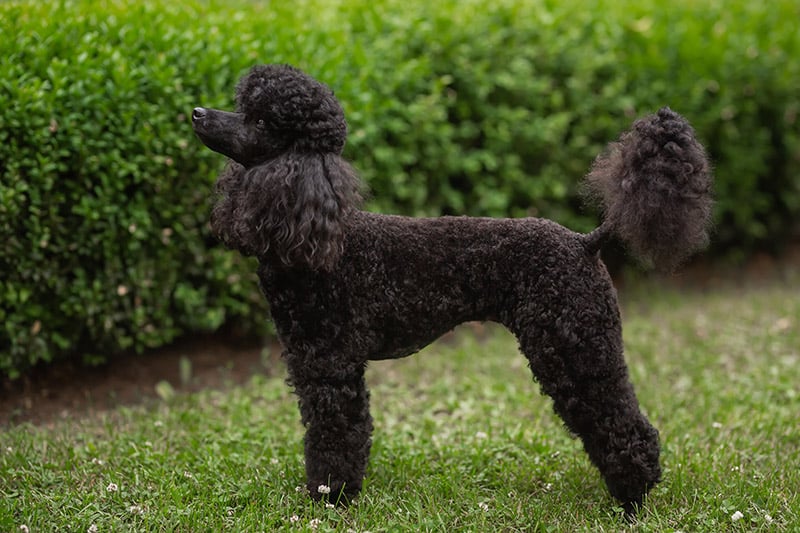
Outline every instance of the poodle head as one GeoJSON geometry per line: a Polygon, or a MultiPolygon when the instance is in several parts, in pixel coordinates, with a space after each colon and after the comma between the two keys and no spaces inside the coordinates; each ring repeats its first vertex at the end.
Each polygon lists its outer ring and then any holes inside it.
{"type": "Polygon", "coordinates": [[[330,269],[336,264],[343,250],[347,216],[361,204],[361,183],[353,169],[341,156],[346,141],[346,125],[342,109],[329,88],[289,65],[258,65],[240,80],[236,90],[236,111],[232,112],[196,107],[192,116],[194,131],[206,146],[232,159],[216,182],[217,201],[211,216],[211,227],[226,245],[265,261],[295,268],[330,269]]]}
{"type": "Polygon", "coordinates": [[[192,116],[193,127],[199,138],[210,148],[246,167],[258,165],[287,151],[341,154],[345,144],[347,128],[342,108],[329,88],[301,71],[289,65],[256,65],[240,80],[236,90],[236,113],[199,107],[194,109],[192,116]]]}

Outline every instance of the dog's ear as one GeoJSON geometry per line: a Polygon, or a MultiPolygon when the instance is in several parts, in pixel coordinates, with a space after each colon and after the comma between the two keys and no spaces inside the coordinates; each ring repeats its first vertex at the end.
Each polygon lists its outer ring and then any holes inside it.
{"type": "Polygon", "coordinates": [[[334,266],[342,253],[345,229],[344,222],[348,214],[359,206],[361,200],[360,181],[352,168],[341,156],[330,153],[289,153],[249,169],[232,162],[217,181],[217,191],[220,197],[212,213],[212,228],[227,246],[237,249],[245,255],[254,255],[261,259],[276,258],[287,266],[327,270],[334,266]]]}

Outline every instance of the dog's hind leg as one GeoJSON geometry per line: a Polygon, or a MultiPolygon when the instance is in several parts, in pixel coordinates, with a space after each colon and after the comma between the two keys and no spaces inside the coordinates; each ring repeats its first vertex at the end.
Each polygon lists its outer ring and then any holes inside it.
{"type": "Polygon", "coordinates": [[[290,381],[298,397],[302,421],[306,429],[304,442],[307,487],[311,497],[318,500],[324,499],[333,503],[346,503],[360,492],[367,465],[371,444],[372,421],[369,411],[369,395],[364,378],[364,365],[353,364],[335,373],[328,369],[324,374],[313,372],[306,361],[288,355],[290,381]]]}
{"type": "Polygon", "coordinates": [[[518,323],[512,328],[518,336],[521,349],[529,361],[530,366],[543,391],[553,399],[555,412],[562,418],[569,430],[580,438],[592,462],[599,470],[612,496],[620,501],[627,513],[633,513],[642,503],[644,496],[660,479],[658,432],[641,412],[624,362],[618,314],[615,309],[610,316],[596,317],[587,323],[585,310],[565,310],[564,320],[556,318],[552,328],[544,328],[518,323]]]}

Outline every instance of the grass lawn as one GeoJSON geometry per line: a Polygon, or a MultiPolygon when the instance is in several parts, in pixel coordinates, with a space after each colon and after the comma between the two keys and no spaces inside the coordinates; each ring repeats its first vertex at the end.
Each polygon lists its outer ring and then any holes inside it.
{"type": "Polygon", "coordinates": [[[375,429],[372,457],[362,496],[347,510],[314,504],[297,488],[303,482],[302,433],[294,399],[280,378],[255,377],[244,387],[182,395],[151,405],[117,409],[102,416],[38,427],[26,424],[4,429],[0,436],[0,531],[97,531],[482,531],[798,531],[800,520],[800,282],[702,292],[681,292],[651,284],[624,292],[626,355],[642,406],[662,434],[664,481],[655,489],[635,524],[627,524],[576,440],[567,434],[533,381],[512,337],[497,327],[465,327],[410,359],[372,364],[369,372],[375,429]]]}

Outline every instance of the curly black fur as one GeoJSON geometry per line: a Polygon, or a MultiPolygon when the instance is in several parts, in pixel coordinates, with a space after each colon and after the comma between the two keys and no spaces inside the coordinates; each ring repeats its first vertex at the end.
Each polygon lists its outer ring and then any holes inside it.
{"type": "Polygon", "coordinates": [[[514,333],[535,377],[569,429],[580,438],[589,457],[601,473],[611,494],[631,513],[660,478],[658,433],[641,412],[624,361],[620,319],[615,291],[598,252],[610,234],[617,232],[641,255],[667,265],[705,242],[710,202],[710,177],[704,153],[687,122],[667,109],[640,121],[596,162],[587,180],[607,203],[605,223],[588,235],[577,234],[547,219],[417,218],[375,214],[360,210],[360,183],[341,155],[346,131],[343,114],[330,89],[290,66],[256,66],[237,86],[237,113],[196,108],[192,117],[196,133],[208,146],[234,159],[219,178],[212,225],[226,244],[259,258],[259,279],[284,348],[290,383],[298,396],[305,436],[307,486],[312,497],[345,501],[360,492],[369,454],[372,428],[364,372],[368,361],[408,356],[464,321],[487,320],[502,323],[514,333]],[[323,484],[331,488],[330,497],[317,489],[323,484]]]}
{"type": "Polygon", "coordinates": [[[662,270],[670,270],[677,266],[691,254],[707,245],[712,205],[712,179],[705,150],[695,137],[693,129],[683,117],[666,107],[654,114],[636,121],[631,130],[622,135],[619,142],[611,144],[607,152],[597,158],[586,179],[591,191],[605,206],[605,219],[602,231],[614,232],[643,260],[662,270]]]}
{"type": "Polygon", "coordinates": [[[235,162],[230,162],[217,181],[216,188],[219,198],[212,212],[211,227],[226,245],[248,255],[277,257],[284,265],[305,265],[313,269],[329,269],[335,264],[342,251],[344,232],[342,221],[360,202],[359,180],[349,164],[337,154],[292,152],[284,157],[273,159],[254,167],[246,168],[235,162]]]}
{"type": "Polygon", "coordinates": [[[360,181],[350,165],[340,155],[344,147],[347,130],[343,112],[330,89],[289,66],[264,65],[254,67],[236,88],[237,113],[197,108],[194,113],[194,126],[201,139],[212,148],[233,158],[215,184],[218,199],[211,216],[212,228],[224,243],[246,255],[276,258],[286,266],[306,266],[312,269],[331,269],[341,253],[344,236],[343,220],[361,204],[360,181]]]}

